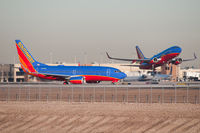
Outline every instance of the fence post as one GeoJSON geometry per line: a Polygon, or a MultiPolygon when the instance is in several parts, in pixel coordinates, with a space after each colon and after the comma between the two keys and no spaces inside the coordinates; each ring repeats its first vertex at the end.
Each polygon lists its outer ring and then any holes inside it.
{"type": "Polygon", "coordinates": [[[85,98],[84,93],[85,87],[81,87],[83,88],[82,91],[82,102],[86,101],[83,99],[85,98]]]}
{"type": "Polygon", "coordinates": [[[90,94],[90,102],[93,102],[93,96],[94,95],[90,94]]]}
{"type": "Polygon", "coordinates": [[[125,95],[123,95],[123,103],[125,103],[125,95]]]}
{"type": "Polygon", "coordinates": [[[151,105],[152,103],[152,85],[151,87],[151,105]]]}
{"type": "Polygon", "coordinates": [[[184,95],[183,97],[183,102],[185,103],[186,102],[185,97],[184,95]]]}
{"type": "Polygon", "coordinates": [[[58,101],[60,99],[59,94],[58,92],[57,95],[56,101],[58,101]]]}
{"type": "Polygon", "coordinates": [[[135,103],[137,103],[138,102],[137,97],[137,95],[135,95],[135,103]]]}
{"type": "Polygon", "coordinates": [[[29,89],[29,97],[28,95],[29,99],[29,103],[30,101],[30,86],[29,89]]]}
{"type": "Polygon", "coordinates": [[[140,104],[140,99],[141,101],[140,96],[140,86],[139,89],[139,100],[138,100],[140,104]]]}
{"type": "Polygon", "coordinates": [[[68,103],[71,102],[71,97],[70,96],[72,95],[68,95],[68,103]]]}
{"type": "Polygon", "coordinates": [[[187,104],[188,102],[188,97],[189,85],[187,87],[187,104]]]}
{"type": "Polygon", "coordinates": [[[72,84],[72,102],[74,102],[74,89],[72,84]]]}
{"type": "Polygon", "coordinates": [[[10,92],[8,91],[10,91],[8,86],[8,90],[7,101],[9,101],[10,96],[10,92]]]}
{"type": "Polygon", "coordinates": [[[176,103],[176,84],[175,87],[175,99],[174,103],[176,103]]]}
{"type": "Polygon", "coordinates": [[[28,92],[26,92],[26,101],[28,101],[29,97],[28,96],[28,92]]]}
{"type": "Polygon", "coordinates": [[[199,90],[199,98],[198,96],[199,100],[199,105],[200,103],[200,87],[199,90]]]}
{"type": "Polygon", "coordinates": [[[19,89],[19,96],[18,100],[20,101],[21,97],[21,86],[19,89]]]}
{"type": "Polygon", "coordinates": [[[164,87],[162,87],[162,103],[164,103],[164,87]]]}
{"type": "Polygon", "coordinates": [[[115,87],[115,101],[116,103],[118,99],[117,96],[118,90],[117,92],[118,87],[115,87]]]}
{"type": "Polygon", "coordinates": [[[39,102],[41,99],[41,84],[39,87],[39,102]]]}
{"type": "Polygon", "coordinates": [[[62,87],[60,87],[60,101],[62,101],[62,87]]]}
{"type": "Polygon", "coordinates": [[[18,101],[18,94],[16,94],[16,101],[18,101]]]}
{"type": "Polygon", "coordinates": [[[93,98],[93,102],[96,102],[95,91],[96,93],[95,88],[94,86],[94,90],[92,91],[94,91],[93,98]]]}
{"type": "Polygon", "coordinates": [[[49,90],[48,100],[51,100],[51,94],[52,96],[51,88],[52,87],[49,88],[50,92],[49,90]]]}
{"type": "Polygon", "coordinates": [[[48,92],[46,95],[46,100],[48,103],[48,92]]]}
{"type": "Polygon", "coordinates": [[[126,92],[127,104],[129,102],[128,95],[128,86],[127,89],[127,94],[126,92]]]}
{"type": "Polygon", "coordinates": [[[195,94],[195,104],[197,104],[197,96],[195,94]]]}
{"type": "Polygon", "coordinates": [[[106,102],[105,97],[105,85],[104,88],[104,102],[106,102]]]}
{"type": "Polygon", "coordinates": [[[149,103],[148,97],[148,93],[146,96],[146,103],[149,103]]]}
{"type": "Polygon", "coordinates": [[[171,104],[173,102],[173,98],[171,96],[170,98],[171,104]]]}

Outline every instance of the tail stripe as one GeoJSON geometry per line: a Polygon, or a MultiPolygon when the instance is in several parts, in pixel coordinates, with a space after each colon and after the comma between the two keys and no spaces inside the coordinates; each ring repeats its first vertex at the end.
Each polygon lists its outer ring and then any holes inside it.
{"type": "Polygon", "coordinates": [[[20,56],[19,55],[19,59],[22,66],[28,70],[28,67],[27,66],[20,56]]]}

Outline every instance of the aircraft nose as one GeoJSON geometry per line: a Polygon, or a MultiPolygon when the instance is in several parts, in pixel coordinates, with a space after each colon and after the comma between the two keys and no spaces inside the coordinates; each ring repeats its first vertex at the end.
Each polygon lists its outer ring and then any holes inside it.
{"type": "Polygon", "coordinates": [[[177,46],[177,48],[176,48],[178,53],[181,53],[182,49],[181,48],[177,46]]]}
{"type": "Polygon", "coordinates": [[[126,74],[122,72],[121,75],[121,79],[123,79],[128,76],[126,74]]]}

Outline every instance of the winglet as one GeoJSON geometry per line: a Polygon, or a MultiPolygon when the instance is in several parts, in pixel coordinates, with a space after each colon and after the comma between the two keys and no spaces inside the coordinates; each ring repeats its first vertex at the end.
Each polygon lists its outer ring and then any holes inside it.
{"type": "Polygon", "coordinates": [[[194,54],[194,59],[197,59],[197,57],[195,53],[194,54]]]}
{"type": "Polygon", "coordinates": [[[191,59],[185,59],[182,61],[192,61],[196,59],[197,59],[197,57],[195,53],[194,52],[194,57],[191,59]]]}
{"type": "Polygon", "coordinates": [[[107,52],[106,53],[108,58],[111,59],[112,59],[107,52]]]}

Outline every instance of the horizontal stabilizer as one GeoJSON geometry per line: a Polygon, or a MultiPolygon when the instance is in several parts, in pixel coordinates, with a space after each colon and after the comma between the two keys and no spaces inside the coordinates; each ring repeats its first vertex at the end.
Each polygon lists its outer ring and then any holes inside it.
{"type": "Polygon", "coordinates": [[[152,61],[149,59],[130,59],[118,58],[114,58],[112,57],[106,52],[108,58],[111,59],[115,60],[128,61],[136,62],[139,61],[152,61]]]}
{"type": "Polygon", "coordinates": [[[122,66],[126,66],[135,67],[139,67],[141,65],[119,65],[122,66]]]}
{"type": "Polygon", "coordinates": [[[194,52],[194,57],[190,59],[183,59],[183,61],[191,61],[197,59],[197,57],[195,53],[194,52]]]}

